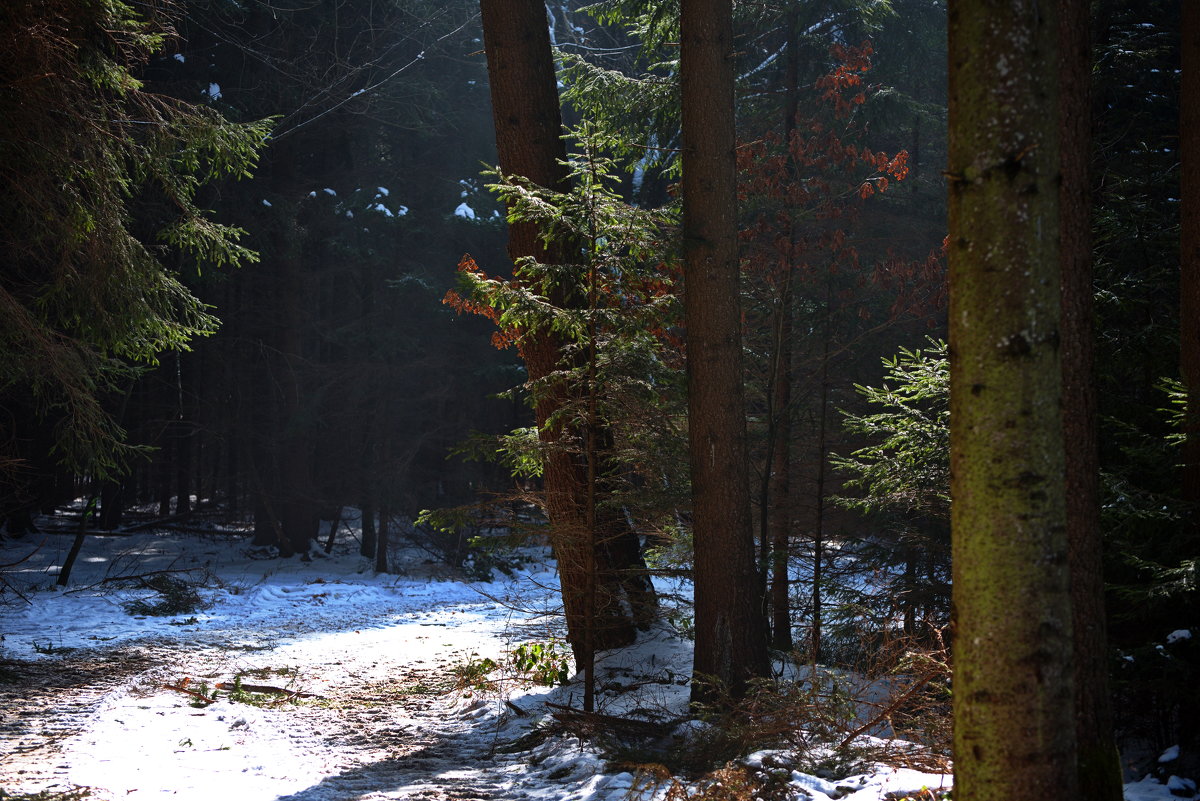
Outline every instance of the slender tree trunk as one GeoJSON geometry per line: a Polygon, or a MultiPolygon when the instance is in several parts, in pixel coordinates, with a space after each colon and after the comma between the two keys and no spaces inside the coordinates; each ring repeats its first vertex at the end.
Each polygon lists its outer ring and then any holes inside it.
{"type": "MultiPolygon", "coordinates": [[[[786,652],[793,648],[789,567],[793,505],[791,491],[793,351],[795,255],[799,240],[799,223],[794,209],[789,227],[789,250],[779,302],[776,343],[772,369],[769,408],[772,429],[769,436],[769,447],[767,498],[762,507],[768,510],[771,561],[770,574],[771,644],[775,650],[786,652]]],[[[800,35],[798,6],[792,5],[787,17],[788,32],[783,127],[783,140],[788,148],[788,164],[793,180],[799,180],[800,172],[791,145],[796,132],[796,119],[799,111],[800,35]]]]}
{"type": "Polygon", "coordinates": [[[1083,0],[1060,0],[1060,124],[1059,141],[1061,164],[1060,212],[1062,327],[1061,341],[1066,514],[1075,666],[1076,731],[1080,797],[1094,801],[1121,801],[1123,794],[1121,767],[1114,737],[1108,671],[1108,653],[1100,525],[1099,472],[1095,378],[1091,204],[1092,114],[1090,76],[1093,60],[1089,36],[1089,4],[1083,0]]]}
{"type": "Polygon", "coordinates": [[[734,48],[731,0],[682,0],[680,55],[682,110],[682,194],[690,468],[692,481],[696,642],[692,695],[697,700],[712,697],[713,681],[736,698],[745,693],[748,681],[767,674],[769,665],[751,523],[745,410],[743,401],[734,114],[734,48]]]}
{"type": "Polygon", "coordinates": [[[1050,797],[1077,798],[1071,614],[1063,451],[1059,225],[1058,7],[1029,0],[951,0],[949,11],[949,145],[952,540],[955,639],[954,748],[956,801],[1050,797]]]}
{"type": "MultiPolygon", "coordinates": [[[[1181,376],[1187,392],[1182,484],[1182,497],[1191,504],[1185,525],[1193,541],[1200,533],[1200,102],[1196,102],[1200,94],[1200,8],[1195,0],[1184,0],[1181,4],[1181,66],[1180,111],[1181,199],[1181,376]]],[[[1190,753],[1193,765],[1200,750],[1200,729],[1195,722],[1200,716],[1200,697],[1195,692],[1180,701],[1181,720],[1192,722],[1180,745],[1184,753],[1190,753]]]]}
{"type": "Polygon", "coordinates": [[[361,529],[360,555],[367,557],[374,557],[376,550],[377,532],[375,520],[375,508],[373,503],[367,499],[362,502],[360,525],[361,529]]]}
{"type": "Polygon", "coordinates": [[[827,285],[825,317],[823,335],[823,350],[818,385],[820,396],[818,407],[818,429],[816,453],[816,465],[817,471],[814,491],[813,532],[813,570],[811,599],[810,658],[813,665],[820,663],[823,641],[823,609],[824,567],[826,541],[824,525],[825,519],[825,487],[827,472],[828,444],[828,409],[830,389],[829,366],[832,329],[832,280],[827,285]]]}
{"type": "Polygon", "coordinates": [[[1197,100],[1200,95],[1200,12],[1194,0],[1184,0],[1181,5],[1181,60],[1180,117],[1181,193],[1181,289],[1180,330],[1181,376],[1188,395],[1184,431],[1186,436],[1183,457],[1182,495],[1192,506],[1189,523],[1193,531],[1200,530],[1200,104],[1197,100]]]}
{"type": "Polygon", "coordinates": [[[194,416],[192,363],[189,354],[175,353],[174,357],[176,372],[175,390],[177,394],[177,415],[173,424],[175,444],[175,458],[176,514],[181,514],[191,511],[193,447],[193,430],[195,423],[194,416]]]}
{"type": "Polygon", "coordinates": [[[791,408],[793,312],[793,267],[789,262],[780,301],[780,318],[771,413],[774,420],[773,444],[769,468],[770,478],[767,509],[770,549],[771,644],[774,649],[785,652],[792,649],[789,566],[792,511],[791,484],[791,464],[792,412],[791,408]]]}
{"type": "Polygon", "coordinates": [[[375,573],[389,573],[389,544],[390,522],[390,510],[385,506],[381,506],[378,530],[376,536],[375,567],[375,573]]]}

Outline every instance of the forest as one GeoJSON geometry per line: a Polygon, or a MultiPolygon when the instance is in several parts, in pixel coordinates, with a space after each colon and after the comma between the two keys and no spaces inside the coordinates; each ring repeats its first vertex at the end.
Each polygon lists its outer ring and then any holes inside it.
{"type": "Polygon", "coordinates": [[[739,0],[6,0],[0,15],[0,712],[0,799],[232,796],[239,799],[912,799],[1076,798],[1100,801],[1200,798],[1200,594],[1200,10],[1192,0],[739,0]]]}

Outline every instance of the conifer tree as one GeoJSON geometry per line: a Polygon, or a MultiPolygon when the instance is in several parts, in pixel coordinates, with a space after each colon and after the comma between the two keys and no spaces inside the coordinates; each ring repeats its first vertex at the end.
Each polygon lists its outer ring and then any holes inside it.
{"type": "MultiPolygon", "coordinates": [[[[4,436],[0,460],[46,471],[57,465],[103,478],[121,473],[131,452],[109,400],[127,393],[137,366],[153,365],[163,351],[186,349],[193,338],[213,332],[217,322],[166,265],[187,262],[216,266],[253,262],[255,255],[237,242],[243,231],[214,222],[197,204],[197,192],[215,179],[247,176],[270,126],[263,123],[233,125],[210,109],[145,92],[135,74],[172,34],[171,20],[162,8],[141,16],[124,3],[21,0],[0,9],[0,125],[0,263],[0,397],[15,418],[7,421],[21,436],[4,436]]],[[[28,505],[27,479],[7,480],[3,507],[28,505]]]]}

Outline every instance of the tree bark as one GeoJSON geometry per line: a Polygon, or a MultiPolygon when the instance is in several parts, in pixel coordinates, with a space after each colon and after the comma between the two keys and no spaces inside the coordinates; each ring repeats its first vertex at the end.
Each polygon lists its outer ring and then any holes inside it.
{"type": "MultiPolygon", "coordinates": [[[[568,634],[577,663],[584,664],[592,650],[604,650],[633,642],[637,633],[632,619],[617,602],[622,595],[617,566],[606,564],[606,552],[588,530],[586,463],[563,444],[566,433],[561,425],[549,425],[552,416],[572,399],[572,388],[560,381],[547,385],[546,379],[561,369],[564,352],[560,338],[551,331],[525,332],[519,346],[530,384],[542,386],[535,398],[535,419],[544,445],[543,490],[552,546],[558,562],[568,634]],[[592,616],[588,600],[592,565],[595,569],[597,607],[592,616]],[[596,630],[589,636],[588,621],[597,620],[596,630]]],[[[522,176],[543,187],[565,192],[568,185],[557,85],[544,4],[533,0],[480,0],[500,170],[507,175],[522,176]]],[[[533,223],[510,224],[508,251],[512,261],[531,256],[543,264],[563,263],[565,253],[548,251],[533,223]]],[[[568,301],[565,291],[550,299],[560,306],[568,301]]]]}
{"type": "Polygon", "coordinates": [[[1090,76],[1093,60],[1089,36],[1089,4],[1083,0],[1060,0],[1060,56],[1059,139],[1061,166],[1060,204],[1063,419],[1066,513],[1075,667],[1076,730],[1080,797],[1097,801],[1122,801],[1123,785],[1119,757],[1115,743],[1109,685],[1103,570],[1101,555],[1097,400],[1094,370],[1095,361],[1091,221],[1092,114],[1090,76]]]}
{"type": "Polygon", "coordinates": [[[680,55],[682,118],[684,309],[686,330],[690,469],[692,478],[696,641],[692,693],[695,700],[710,699],[719,688],[736,698],[744,694],[749,680],[768,673],[767,641],[759,594],[749,499],[749,480],[742,373],[734,113],[734,50],[731,0],[682,0],[680,55]]]}
{"type": "MultiPolygon", "coordinates": [[[[1189,504],[1188,516],[1184,524],[1193,542],[1200,533],[1200,104],[1196,99],[1200,94],[1200,8],[1194,0],[1185,0],[1181,4],[1180,156],[1181,160],[1181,316],[1181,376],[1187,392],[1182,483],[1182,496],[1189,504]]],[[[1200,750],[1200,729],[1194,724],[1200,712],[1200,701],[1195,692],[1181,700],[1180,719],[1191,722],[1190,731],[1180,744],[1184,754],[1191,754],[1193,765],[1200,750]]]]}
{"type": "MultiPolygon", "coordinates": [[[[789,228],[789,249],[779,301],[775,350],[771,372],[769,435],[767,500],[762,506],[767,517],[770,546],[770,621],[771,647],[782,652],[789,652],[793,648],[789,571],[793,503],[791,482],[794,307],[794,280],[797,267],[793,261],[799,239],[799,226],[794,213],[789,228]]],[[[788,36],[783,127],[783,141],[787,144],[789,169],[794,180],[801,178],[792,145],[799,108],[800,37],[798,6],[792,6],[787,15],[788,36]]]]}
{"type": "Polygon", "coordinates": [[[1182,495],[1192,506],[1188,522],[1194,532],[1200,529],[1200,401],[1200,106],[1195,99],[1200,96],[1200,11],[1193,0],[1186,0],[1181,5],[1181,76],[1180,99],[1181,223],[1180,351],[1181,375],[1187,393],[1187,408],[1184,428],[1185,438],[1183,458],[1182,495]]]}
{"type": "Polygon", "coordinates": [[[949,150],[952,536],[955,670],[954,713],[955,800],[960,801],[1057,796],[1075,799],[1077,786],[1070,592],[1066,528],[1062,399],[1060,262],[1058,8],[1053,2],[952,0],[949,7],[949,150]]]}

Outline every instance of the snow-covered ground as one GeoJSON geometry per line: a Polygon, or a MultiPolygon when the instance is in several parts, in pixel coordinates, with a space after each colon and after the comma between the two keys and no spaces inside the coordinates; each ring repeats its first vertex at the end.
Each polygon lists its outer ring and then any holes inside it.
{"type": "MultiPolygon", "coordinates": [[[[52,587],[72,537],[56,533],[0,543],[4,595],[0,599],[0,795],[84,787],[97,799],[173,798],[212,801],[339,801],[346,799],[527,799],[569,801],[666,798],[675,778],[634,763],[647,760],[607,761],[589,740],[572,735],[588,722],[563,710],[580,707],[580,683],[554,688],[533,686],[501,668],[468,686],[459,676],[486,658],[502,666],[520,643],[551,640],[557,629],[554,565],[541,554],[513,577],[473,584],[453,577],[413,548],[396,553],[399,575],[374,575],[349,536],[313,561],[262,559],[241,536],[140,532],[128,536],[88,537],[67,591],[52,587]],[[111,579],[156,572],[198,583],[204,609],[166,617],[130,614],[128,603],[159,598],[152,590],[111,579]],[[242,691],[260,690],[245,703],[230,697],[240,681],[242,691]]],[[[663,628],[623,651],[604,654],[597,667],[599,721],[682,718],[687,708],[690,645],[663,628]]],[[[743,764],[776,777],[777,798],[869,800],[934,797],[922,789],[950,788],[949,775],[878,765],[846,777],[797,771],[787,750],[754,753],[743,764]]],[[[1170,799],[1167,786],[1142,782],[1126,788],[1130,801],[1170,799]]]]}

